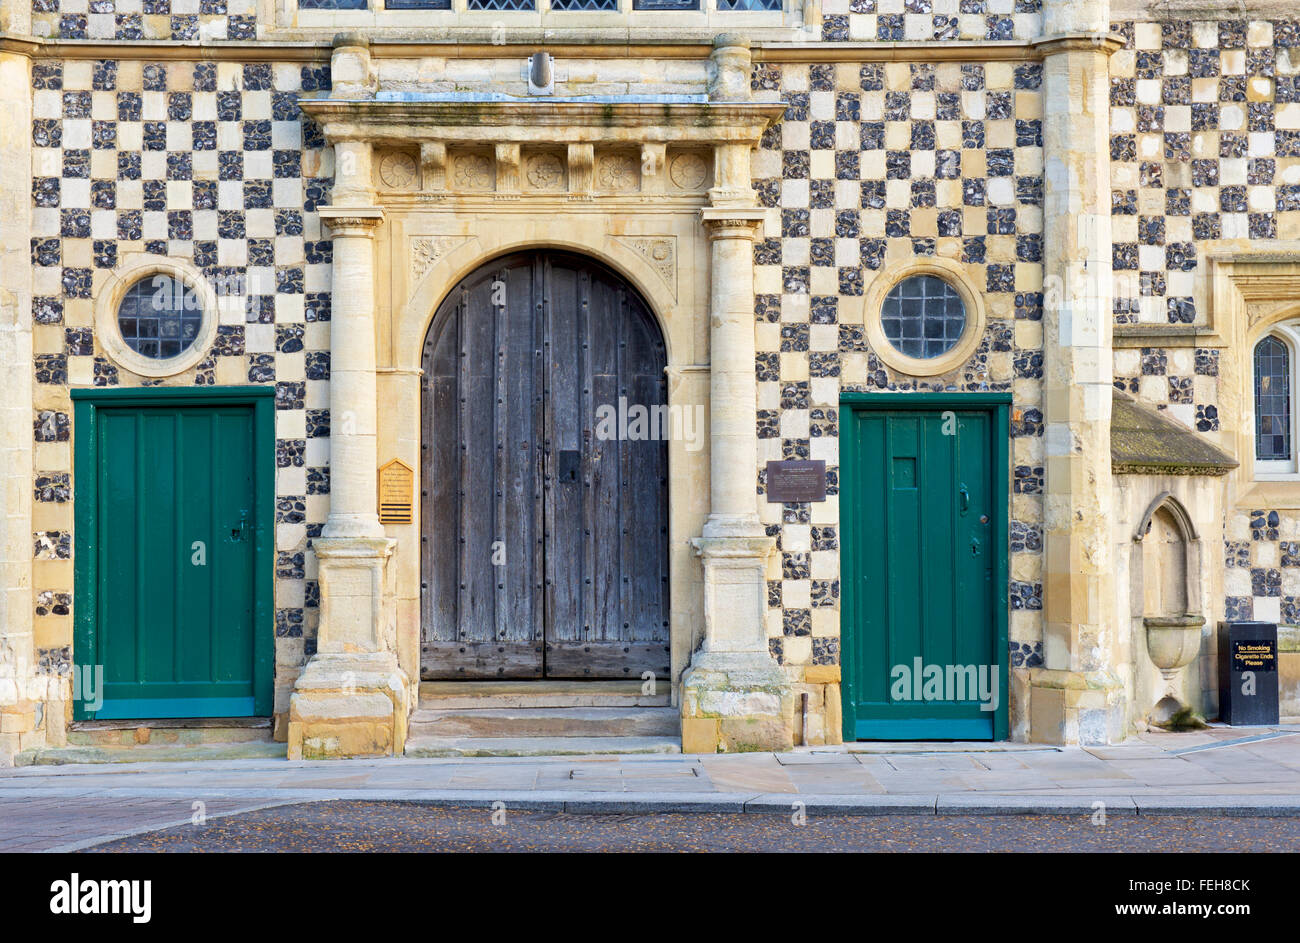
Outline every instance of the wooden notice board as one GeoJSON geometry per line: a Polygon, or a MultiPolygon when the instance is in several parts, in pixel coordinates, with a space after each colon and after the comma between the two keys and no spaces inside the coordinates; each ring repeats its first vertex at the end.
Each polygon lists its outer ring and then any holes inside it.
{"type": "Polygon", "coordinates": [[[414,470],[399,459],[393,459],[378,469],[378,510],[380,522],[384,524],[410,524],[413,519],[413,496],[414,470]]]}

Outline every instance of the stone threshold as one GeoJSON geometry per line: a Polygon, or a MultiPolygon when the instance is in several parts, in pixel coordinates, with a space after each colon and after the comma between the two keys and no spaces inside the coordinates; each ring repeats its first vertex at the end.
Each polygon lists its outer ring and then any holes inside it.
{"type": "Polygon", "coordinates": [[[271,728],[273,719],[269,717],[248,717],[214,718],[200,718],[122,719],[83,721],[74,721],[68,725],[68,731],[91,731],[147,729],[202,729],[225,728],[271,728]]]}

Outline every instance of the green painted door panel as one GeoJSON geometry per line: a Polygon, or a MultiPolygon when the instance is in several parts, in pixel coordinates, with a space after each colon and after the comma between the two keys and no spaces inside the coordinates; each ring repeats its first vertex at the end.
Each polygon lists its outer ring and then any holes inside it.
{"type": "Polygon", "coordinates": [[[999,480],[997,453],[1006,449],[1005,438],[999,439],[1000,408],[963,408],[955,397],[953,409],[909,407],[904,397],[891,396],[888,402],[847,403],[842,410],[841,439],[844,612],[842,624],[845,739],[991,739],[1005,735],[1005,613],[996,587],[1005,584],[1006,522],[1005,474],[999,480]]]}
{"type": "Polygon", "coordinates": [[[78,405],[78,433],[94,440],[78,444],[78,667],[82,672],[102,665],[102,705],[77,704],[79,719],[247,716],[270,713],[270,680],[267,649],[258,639],[259,615],[265,611],[265,581],[260,588],[258,568],[266,557],[270,527],[258,525],[269,506],[271,475],[260,466],[270,418],[260,402],[239,402],[170,406],[162,396],[160,405],[78,405]]]}

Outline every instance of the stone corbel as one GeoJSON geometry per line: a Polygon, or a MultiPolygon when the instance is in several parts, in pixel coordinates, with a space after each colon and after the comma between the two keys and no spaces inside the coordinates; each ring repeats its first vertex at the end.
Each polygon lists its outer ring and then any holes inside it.
{"type": "Polygon", "coordinates": [[[663,193],[666,189],[666,145],[662,142],[644,142],[641,149],[642,179],[642,191],[643,197],[653,197],[663,193]]]}
{"type": "Polygon", "coordinates": [[[496,178],[496,199],[507,200],[520,199],[520,147],[518,143],[499,143],[495,145],[496,178]]]}
{"type": "Polygon", "coordinates": [[[444,191],[446,184],[446,144],[439,141],[426,141],[420,143],[420,164],[422,176],[422,186],[425,191],[444,191]]]}
{"type": "Polygon", "coordinates": [[[751,185],[750,160],[750,147],[746,144],[725,143],[714,147],[714,186],[708,190],[710,205],[717,207],[737,206],[748,207],[754,206],[754,192],[751,185]]]}
{"type": "Polygon", "coordinates": [[[594,183],[594,146],[590,143],[568,144],[567,156],[568,164],[569,200],[591,200],[594,183]]]}

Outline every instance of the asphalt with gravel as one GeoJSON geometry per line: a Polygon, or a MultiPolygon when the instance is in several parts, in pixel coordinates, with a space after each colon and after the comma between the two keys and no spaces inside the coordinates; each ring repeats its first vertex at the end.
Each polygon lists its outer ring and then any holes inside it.
{"type": "Polygon", "coordinates": [[[284,805],[140,834],[92,846],[92,852],[812,852],[1300,852],[1300,817],[1131,815],[1099,817],[1095,812],[1070,815],[862,815],[689,813],[597,814],[512,810],[506,805],[473,809],[438,807],[418,803],[335,801],[284,805]]]}

